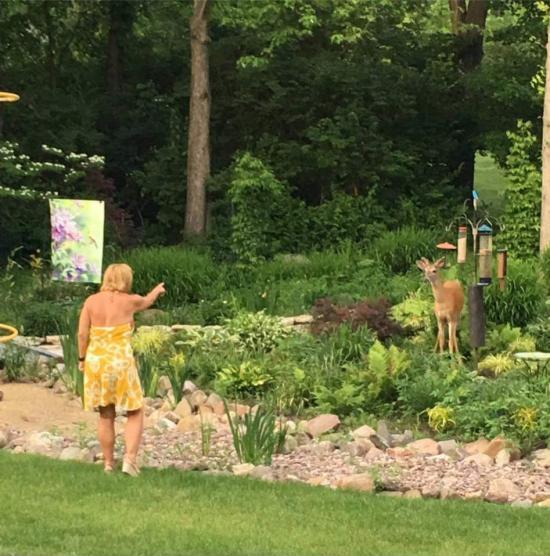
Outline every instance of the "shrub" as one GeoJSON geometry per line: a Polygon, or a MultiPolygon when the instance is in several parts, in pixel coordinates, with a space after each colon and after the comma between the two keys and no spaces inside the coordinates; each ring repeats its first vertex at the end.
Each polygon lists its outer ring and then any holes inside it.
{"type": "Polygon", "coordinates": [[[242,312],[226,322],[226,327],[228,332],[236,337],[242,349],[258,352],[268,352],[275,348],[279,341],[291,334],[290,330],[282,324],[279,318],[267,315],[263,312],[253,313],[248,313],[242,312]]]}
{"type": "Polygon", "coordinates": [[[524,335],[519,327],[513,327],[508,324],[497,327],[490,332],[487,339],[485,350],[489,352],[503,352],[507,353],[524,352],[533,352],[536,348],[536,343],[534,338],[528,335],[524,335]]]}
{"type": "Polygon", "coordinates": [[[498,284],[494,283],[485,289],[485,301],[487,320],[500,324],[508,324],[521,327],[525,326],[541,314],[544,308],[544,288],[540,279],[536,264],[528,261],[519,261],[511,260],[509,264],[505,290],[501,291],[498,284]]]}
{"type": "Polygon", "coordinates": [[[144,295],[160,282],[165,282],[167,291],[160,299],[158,303],[162,306],[174,307],[189,303],[197,303],[202,299],[215,297],[217,293],[215,285],[220,278],[220,265],[215,263],[208,253],[193,248],[173,247],[158,247],[154,248],[139,248],[126,252],[122,259],[134,269],[134,290],[144,295]]]}
{"type": "Polygon", "coordinates": [[[3,367],[5,371],[7,380],[11,382],[21,380],[25,376],[28,363],[28,351],[15,344],[11,343],[4,347],[2,354],[3,363],[3,367]]]}
{"type": "Polygon", "coordinates": [[[410,294],[405,300],[391,309],[391,314],[396,321],[404,327],[414,332],[424,330],[430,327],[434,316],[434,304],[433,299],[428,298],[423,292],[419,290],[410,294]]]}
{"type": "Polygon", "coordinates": [[[65,310],[62,306],[45,302],[40,303],[32,303],[22,308],[22,329],[25,335],[44,337],[49,334],[53,334],[58,330],[63,318],[65,310]]]}
{"type": "Polygon", "coordinates": [[[366,325],[371,329],[375,331],[379,339],[383,341],[393,336],[402,334],[403,328],[389,316],[390,303],[384,299],[373,301],[365,301],[345,306],[337,306],[330,298],[324,298],[316,301],[313,311],[314,320],[312,331],[317,334],[328,331],[333,330],[343,323],[349,323],[353,329],[366,325]]]}
{"type": "Polygon", "coordinates": [[[260,361],[248,360],[236,365],[230,365],[222,369],[218,374],[216,378],[216,389],[221,392],[230,395],[237,396],[258,397],[261,393],[265,391],[273,379],[271,374],[260,361]]]}
{"type": "Polygon", "coordinates": [[[373,255],[384,265],[391,271],[397,273],[404,273],[411,269],[417,260],[423,257],[430,259],[437,258],[437,252],[438,234],[431,230],[423,229],[419,229],[412,227],[404,227],[400,229],[388,231],[384,233],[372,243],[371,248],[373,255]]]}
{"type": "Polygon", "coordinates": [[[510,371],[515,368],[515,362],[507,352],[503,354],[489,355],[479,362],[478,367],[478,373],[489,376],[497,376],[510,371]]]}

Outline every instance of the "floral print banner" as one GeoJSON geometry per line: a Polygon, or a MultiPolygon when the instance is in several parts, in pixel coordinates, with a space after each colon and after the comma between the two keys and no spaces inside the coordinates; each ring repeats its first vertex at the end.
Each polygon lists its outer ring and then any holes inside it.
{"type": "Polygon", "coordinates": [[[52,257],[53,279],[62,281],[86,283],[101,283],[104,228],[104,203],[100,201],[88,201],[61,199],[51,199],[50,204],[52,239],[52,257]]]}

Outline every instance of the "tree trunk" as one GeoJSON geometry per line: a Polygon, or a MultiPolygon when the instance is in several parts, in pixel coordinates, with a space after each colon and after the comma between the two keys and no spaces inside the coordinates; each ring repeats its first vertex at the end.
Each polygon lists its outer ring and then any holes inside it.
{"type": "Polygon", "coordinates": [[[194,12],[190,21],[191,43],[191,81],[188,144],[187,179],[187,192],[184,237],[188,238],[197,237],[204,237],[206,230],[206,183],[210,173],[210,144],[209,135],[211,99],[210,95],[208,45],[209,41],[208,30],[209,4],[211,0],[194,0],[194,12]]]}
{"type": "Polygon", "coordinates": [[[543,130],[542,143],[542,191],[541,214],[540,241],[540,251],[541,253],[550,246],[550,24],[548,27],[547,43],[546,72],[544,95],[543,130]]]}
{"type": "MultiPolygon", "coordinates": [[[[470,73],[480,66],[483,56],[483,42],[488,10],[488,0],[449,0],[449,6],[451,13],[452,30],[457,42],[457,55],[460,66],[465,73],[470,73]]],[[[474,182],[475,154],[476,146],[468,141],[463,144],[462,154],[459,165],[459,181],[464,188],[471,190],[474,182]]]]}

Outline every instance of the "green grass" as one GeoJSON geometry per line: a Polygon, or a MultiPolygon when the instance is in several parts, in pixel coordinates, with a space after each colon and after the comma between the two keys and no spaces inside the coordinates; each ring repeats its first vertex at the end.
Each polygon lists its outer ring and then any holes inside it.
{"type": "Polygon", "coordinates": [[[529,556],[550,554],[549,509],[519,509],[474,502],[398,500],[352,492],[335,492],[325,489],[292,484],[270,484],[252,480],[209,476],[172,470],[161,471],[147,470],[136,480],[120,475],[104,476],[100,468],[90,465],[50,460],[36,456],[16,456],[0,451],[0,555],[65,555],[174,556],[192,555],[325,556],[443,555],[447,556],[518,555],[529,556]]]}
{"type": "Polygon", "coordinates": [[[504,207],[504,193],[508,185],[508,180],[501,168],[499,168],[492,157],[487,155],[482,155],[478,153],[476,156],[474,182],[476,190],[483,201],[489,204],[491,209],[496,213],[500,214],[504,207]]]}

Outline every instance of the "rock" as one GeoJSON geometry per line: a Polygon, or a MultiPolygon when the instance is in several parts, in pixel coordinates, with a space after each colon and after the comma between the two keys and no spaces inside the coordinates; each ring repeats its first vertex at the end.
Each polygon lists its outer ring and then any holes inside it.
{"type": "Polygon", "coordinates": [[[533,501],[536,503],[550,499],[550,492],[546,491],[542,492],[537,492],[533,498],[533,501]]]}
{"type": "Polygon", "coordinates": [[[295,435],[295,439],[296,439],[299,446],[303,446],[308,444],[312,442],[311,437],[306,433],[305,433],[300,432],[295,435]]]}
{"type": "Polygon", "coordinates": [[[486,500],[498,503],[504,503],[511,502],[517,499],[521,496],[521,490],[511,479],[501,478],[490,480],[488,492],[485,497],[486,500]]]}
{"type": "Polygon", "coordinates": [[[384,451],[381,450],[375,446],[370,449],[369,450],[365,456],[365,459],[370,461],[375,460],[384,455],[384,451]]]}
{"type": "Polygon", "coordinates": [[[493,463],[493,459],[486,454],[480,453],[476,453],[466,457],[463,461],[469,464],[474,464],[478,466],[491,466],[493,463]]]}
{"type": "Polygon", "coordinates": [[[160,411],[166,413],[164,412],[168,412],[172,411],[173,407],[173,405],[167,398],[163,403],[161,407],[160,406],[160,411]]]}
{"type": "Polygon", "coordinates": [[[533,462],[537,465],[546,468],[550,467],[550,449],[540,449],[533,452],[532,457],[533,462]]]}
{"type": "Polygon", "coordinates": [[[405,446],[414,440],[414,436],[411,430],[407,430],[402,434],[392,434],[391,436],[392,442],[392,446],[405,446]]]}
{"type": "Polygon", "coordinates": [[[435,484],[427,484],[429,485],[424,485],[421,490],[421,493],[424,498],[439,498],[440,496],[441,490],[439,485],[435,484]]]}
{"type": "Polygon", "coordinates": [[[325,433],[335,429],[340,425],[340,420],[338,416],[333,414],[322,414],[308,421],[307,426],[307,431],[310,436],[315,437],[319,436],[325,433]]]}
{"type": "Polygon", "coordinates": [[[449,456],[457,460],[459,454],[458,453],[458,443],[454,440],[444,440],[439,442],[438,441],[439,448],[441,453],[449,456]]]}
{"type": "Polygon", "coordinates": [[[387,423],[383,420],[379,420],[377,427],[377,436],[385,442],[387,446],[391,447],[393,444],[393,440],[392,435],[389,430],[387,423]]]}
{"type": "Polygon", "coordinates": [[[422,494],[420,490],[416,489],[413,489],[406,491],[403,495],[404,498],[409,499],[420,499],[422,498],[422,494]]]}
{"type": "Polygon", "coordinates": [[[479,501],[483,500],[483,493],[480,489],[476,491],[469,491],[463,494],[462,497],[464,500],[473,501],[479,501]]]}
{"type": "Polygon", "coordinates": [[[538,507],[550,508],[550,498],[545,500],[544,500],[536,504],[537,508],[538,507]]]}
{"type": "Polygon", "coordinates": [[[81,461],[81,449],[76,446],[70,446],[63,449],[60,454],[59,457],[60,460],[74,460],[81,461]]]}
{"type": "Polygon", "coordinates": [[[263,465],[259,465],[250,470],[249,476],[258,479],[266,481],[274,481],[274,476],[273,471],[270,466],[263,465]]]}
{"type": "Polygon", "coordinates": [[[0,430],[0,449],[6,447],[9,441],[9,438],[8,434],[4,431],[0,430]]]}
{"type": "Polygon", "coordinates": [[[183,433],[192,432],[196,432],[200,430],[201,426],[200,417],[197,415],[189,415],[180,419],[180,420],[176,426],[176,429],[180,432],[185,432],[183,433]]]}
{"type": "Polygon", "coordinates": [[[298,446],[298,442],[296,438],[291,436],[287,436],[285,439],[284,445],[282,451],[283,454],[289,454],[295,450],[296,450],[298,446]]]}
{"type": "Polygon", "coordinates": [[[195,390],[188,398],[189,402],[193,409],[196,410],[200,407],[204,405],[207,399],[206,394],[201,390],[195,390]]]}
{"type": "Polygon", "coordinates": [[[294,317],[281,317],[280,320],[281,324],[286,327],[290,327],[294,325],[294,317]]]}
{"type": "Polygon", "coordinates": [[[65,384],[62,379],[57,379],[53,387],[53,389],[54,393],[59,394],[63,394],[68,392],[68,390],[65,384]]]}
{"type": "Polygon", "coordinates": [[[304,315],[299,315],[294,317],[293,319],[293,323],[297,325],[311,324],[314,320],[313,316],[308,314],[302,314],[304,315]]]}
{"type": "Polygon", "coordinates": [[[192,414],[192,408],[188,400],[186,399],[182,399],[178,404],[174,410],[175,414],[182,418],[189,416],[192,414]]]}
{"type": "Polygon", "coordinates": [[[27,452],[48,455],[55,455],[63,449],[64,439],[61,437],[53,435],[47,432],[35,432],[28,437],[26,446],[27,452]]]}
{"type": "Polygon", "coordinates": [[[175,411],[168,411],[164,416],[164,418],[176,424],[178,423],[181,418],[175,411]]]}
{"type": "Polygon", "coordinates": [[[83,448],[80,452],[79,460],[85,462],[89,463],[93,463],[93,462],[95,458],[95,453],[91,450],[87,448],[83,448]]]}
{"type": "Polygon", "coordinates": [[[161,431],[165,431],[175,429],[177,425],[176,424],[175,422],[165,417],[160,419],[157,425],[157,428],[161,431]]]}
{"type": "Polygon", "coordinates": [[[349,442],[342,447],[342,450],[354,457],[362,456],[369,452],[370,449],[375,448],[371,441],[366,439],[349,442]]]}
{"type": "Polygon", "coordinates": [[[471,455],[483,453],[485,452],[489,445],[489,441],[485,438],[481,438],[476,441],[463,445],[463,449],[467,455],[471,455]]]}
{"type": "Polygon", "coordinates": [[[410,450],[419,455],[434,456],[440,454],[440,448],[438,443],[434,440],[429,438],[425,438],[409,443],[406,448],[410,450]]]}
{"type": "Polygon", "coordinates": [[[426,456],[426,460],[432,462],[439,462],[443,461],[447,462],[454,461],[451,457],[446,454],[437,454],[439,455],[431,456],[426,456]]]}
{"type": "Polygon", "coordinates": [[[232,473],[236,476],[245,476],[250,475],[255,468],[256,467],[252,464],[248,463],[240,463],[242,464],[237,464],[232,466],[232,473]]]}
{"type": "Polygon", "coordinates": [[[183,390],[183,394],[185,395],[189,395],[198,390],[198,388],[192,381],[188,380],[186,380],[185,382],[184,380],[183,390]]]}
{"type": "Polygon", "coordinates": [[[205,404],[206,406],[211,408],[215,414],[220,415],[225,414],[225,407],[223,399],[215,393],[211,393],[208,397],[205,404]]]}
{"type": "Polygon", "coordinates": [[[363,473],[359,474],[356,474],[343,477],[337,480],[336,484],[337,488],[346,489],[350,489],[362,491],[367,492],[373,492],[375,488],[374,480],[369,473],[363,473]]]}
{"type": "Polygon", "coordinates": [[[235,410],[237,415],[241,417],[249,413],[250,411],[250,407],[246,405],[242,404],[236,404],[234,407],[235,410]]]}
{"type": "Polygon", "coordinates": [[[326,454],[330,453],[334,451],[336,447],[334,443],[330,441],[326,440],[318,443],[314,445],[315,452],[319,454],[326,454]]]}
{"type": "Polygon", "coordinates": [[[285,424],[287,432],[287,434],[295,434],[297,430],[297,426],[295,422],[291,420],[287,420],[285,424]]]}
{"type": "Polygon", "coordinates": [[[307,480],[307,484],[311,485],[312,486],[330,486],[330,480],[326,478],[321,476],[316,476],[318,477],[313,477],[307,480]]]}
{"type": "Polygon", "coordinates": [[[172,390],[172,386],[170,381],[168,377],[164,375],[159,378],[159,380],[157,388],[157,395],[163,398],[164,397],[172,390]]]}
{"type": "Polygon", "coordinates": [[[413,451],[406,447],[395,447],[393,448],[389,448],[386,452],[386,454],[392,457],[397,458],[405,458],[412,457],[416,454],[413,451]]]}
{"type": "Polygon", "coordinates": [[[505,439],[501,438],[496,438],[491,440],[486,448],[483,452],[484,453],[489,456],[493,459],[495,459],[498,453],[506,447],[507,443],[505,439]]]}
{"type": "Polygon", "coordinates": [[[511,461],[511,455],[510,450],[509,450],[505,448],[500,450],[497,454],[495,458],[495,463],[500,466],[508,465],[511,461]]]}
{"type": "Polygon", "coordinates": [[[373,428],[367,425],[364,425],[356,429],[352,432],[352,437],[356,440],[363,439],[367,439],[371,441],[379,450],[384,450],[390,447],[388,443],[376,433],[373,428]]]}
{"type": "Polygon", "coordinates": [[[401,498],[403,497],[403,493],[399,491],[386,490],[380,492],[379,495],[392,498],[401,498]]]}
{"type": "Polygon", "coordinates": [[[512,502],[511,506],[513,507],[522,508],[529,508],[533,506],[533,502],[531,500],[525,499],[521,499],[523,500],[517,500],[513,502],[512,502]]]}

